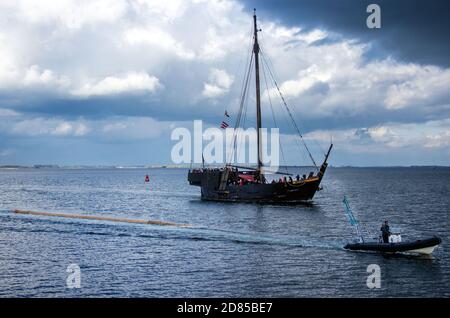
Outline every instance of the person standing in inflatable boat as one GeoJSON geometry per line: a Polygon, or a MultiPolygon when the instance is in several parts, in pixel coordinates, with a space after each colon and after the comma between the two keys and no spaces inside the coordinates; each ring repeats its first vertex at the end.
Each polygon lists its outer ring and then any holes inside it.
{"type": "Polygon", "coordinates": [[[385,220],[381,227],[381,228],[383,243],[389,243],[389,235],[391,234],[389,225],[387,220],[385,220]]]}

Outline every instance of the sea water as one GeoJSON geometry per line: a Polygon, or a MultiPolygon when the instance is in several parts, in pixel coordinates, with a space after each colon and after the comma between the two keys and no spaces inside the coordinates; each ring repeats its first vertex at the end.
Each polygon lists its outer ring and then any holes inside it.
{"type": "MultiPolygon", "coordinates": [[[[420,168],[329,168],[323,181],[323,188],[308,205],[274,205],[204,202],[200,200],[200,188],[188,185],[186,169],[33,169],[0,170],[0,296],[6,297],[306,297],[417,297],[450,296],[450,271],[449,252],[450,168],[424,167],[420,168]],[[378,254],[351,252],[342,248],[345,242],[353,239],[354,233],[346,218],[342,203],[344,194],[348,199],[356,218],[365,225],[366,235],[378,239],[381,224],[385,219],[401,233],[403,241],[438,235],[444,240],[432,258],[384,257],[378,254]],[[138,219],[149,219],[191,224],[190,228],[20,215],[12,213],[12,209],[61,212],[138,219]],[[380,288],[368,288],[368,267],[374,264],[380,266],[380,288]],[[72,289],[68,282],[73,266],[79,268],[79,285],[72,289]],[[151,182],[143,182],[147,173],[151,182]]],[[[290,168],[294,174],[306,172],[290,168]]]]}

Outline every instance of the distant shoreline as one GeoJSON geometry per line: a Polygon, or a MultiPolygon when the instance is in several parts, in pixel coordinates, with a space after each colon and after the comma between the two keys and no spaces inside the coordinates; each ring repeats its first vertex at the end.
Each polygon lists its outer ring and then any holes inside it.
{"type": "MultiPolygon", "coordinates": [[[[178,169],[201,168],[201,165],[172,165],[169,164],[165,165],[132,165],[128,166],[118,165],[0,165],[0,170],[34,169],[71,169],[75,170],[88,169],[178,169]]],[[[440,165],[426,165],[392,166],[353,166],[349,165],[343,166],[334,166],[330,165],[329,168],[336,168],[340,169],[345,168],[450,168],[450,166],[440,165]]],[[[312,166],[280,166],[280,169],[285,168],[312,168],[312,166]]],[[[211,165],[207,167],[214,168],[220,168],[221,166],[211,165]]]]}

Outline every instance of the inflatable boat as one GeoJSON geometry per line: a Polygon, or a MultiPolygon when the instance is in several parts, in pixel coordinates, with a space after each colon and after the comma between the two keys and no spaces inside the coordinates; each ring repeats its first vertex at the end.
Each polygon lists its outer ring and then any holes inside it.
{"type": "Polygon", "coordinates": [[[356,251],[367,251],[371,252],[392,253],[398,253],[419,254],[430,255],[435,249],[442,241],[439,237],[435,236],[427,239],[405,242],[386,243],[372,242],[350,243],[344,246],[344,249],[356,251]]]}
{"type": "Polygon", "coordinates": [[[402,242],[401,235],[398,233],[390,233],[387,244],[381,241],[377,242],[376,241],[368,242],[365,241],[357,219],[354,216],[346,197],[344,196],[343,202],[350,224],[356,229],[356,233],[359,241],[355,243],[349,243],[344,246],[344,249],[355,251],[362,251],[386,253],[404,253],[409,254],[430,255],[439,245],[442,241],[439,237],[435,236],[425,239],[413,241],[406,241],[402,242]]]}

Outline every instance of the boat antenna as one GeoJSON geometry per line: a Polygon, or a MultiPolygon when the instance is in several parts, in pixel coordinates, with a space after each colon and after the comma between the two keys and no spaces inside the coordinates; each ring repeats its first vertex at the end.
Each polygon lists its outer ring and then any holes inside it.
{"type": "Polygon", "coordinates": [[[361,243],[365,242],[361,231],[359,225],[358,221],[356,219],[353,214],[346,196],[344,196],[343,202],[345,210],[347,214],[349,221],[350,224],[355,227],[356,231],[357,234],[361,243]]]}
{"type": "Polygon", "coordinates": [[[253,51],[255,58],[255,69],[256,91],[256,105],[257,127],[257,144],[258,170],[261,174],[262,160],[262,149],[261,126],[261,106],[260,85],[259,62],[259,52],[260,50],[258,42],[258,33],[257,22],[256,9],[254,9],[254,13],[253,17],[254,23],[254,42],[253,51]]]}

